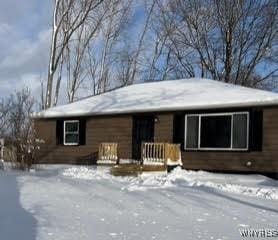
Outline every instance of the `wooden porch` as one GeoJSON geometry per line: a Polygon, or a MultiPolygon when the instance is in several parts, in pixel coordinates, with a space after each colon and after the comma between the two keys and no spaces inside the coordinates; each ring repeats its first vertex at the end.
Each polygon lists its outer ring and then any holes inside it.
{"type": "Polygon", "coordinates": [[[159,142],[147,142],[141,144],[141,159],[137,160],[131,159],[119,159],[118,154],[118,143],[101,143],[99,146],[99,150],[98,154],[97,165],[107,165],[111,166],[111,173],[115,175],[135,175],[139,174],[143,172],[162,171],[167,171],[167,167],[175,165],[181,165],[181,155],[180,144],[176,144],[159,142]]]}

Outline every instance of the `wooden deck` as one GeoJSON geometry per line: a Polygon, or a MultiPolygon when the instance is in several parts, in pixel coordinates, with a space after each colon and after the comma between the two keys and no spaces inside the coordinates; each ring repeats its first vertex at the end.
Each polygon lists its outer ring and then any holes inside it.
{"type": "Polygon", "coordinates": [[[101,143],[99,146],[99,151],[98,156],[97,165],[107,165],[112,166],[111,171],[112,175],[137,175],[145,172],[166,171],[168,165],[179,165],[181,159],[180,144],[162,143],[151,143],[145,142],[147,143],[142,143],[141,152],[142,160],[130,160],[130,162],[126,161],[123,159],[118,159],[118,143],[101,143]]]}
{"type": "Polygon", "coordinates": [[[181,162],[181,155],[180,144],[164,143],[153,142],[151,143],[143,143],[142,146],[142,155],[143,165],[179,165],[181,162]]]}

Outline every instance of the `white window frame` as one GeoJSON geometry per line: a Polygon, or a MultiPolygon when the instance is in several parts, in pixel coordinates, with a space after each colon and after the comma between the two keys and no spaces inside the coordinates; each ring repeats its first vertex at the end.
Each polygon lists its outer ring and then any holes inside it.
{"type": "Polygon", "coordinates": [[[185,117],[185,129],[184,148],[185,150],[189,150],[218,151],[247,151],[249,148],[249,121],[250,123],[249,116],[249,112],[245,111],[243,112],[232,112],[218,113],[214,113],[194,114],[186,114],[185,117]],[[201,142],[201,118],[205,116],[231,116],[231,146],[228,148],[205,148],[200,146],[201,142]],[[246,148],[233,148],[233,121],[234,115],[239,115],[242,114],[246,114],[247,116],[247,135],[246,142],[247,140],[246,148]],[[186,146],[187,142],[187,118],[190,117],[195,117],[193,116],[198,117],[199,122],[198,133],[198,147],[194,148],[187,148],[186,146]]]}
{"type": "Polygon", "coordinates": [[[66,134],[77,134],[78,136],[78,140],[79,138],[79,120],[67,120],[65,121],[64,122],[64,136],[63,134],[64,138],[64,145],[69,146],[74,146],[79,145],[79,139],[78,142],[72,143],[67,143],[66,140],[66,134]],[[70,132],[68,131],[67,133],[66,128],[66,124],[68,123],[77,123],[77,131],[72,132],[71,130],[70,132]]]}

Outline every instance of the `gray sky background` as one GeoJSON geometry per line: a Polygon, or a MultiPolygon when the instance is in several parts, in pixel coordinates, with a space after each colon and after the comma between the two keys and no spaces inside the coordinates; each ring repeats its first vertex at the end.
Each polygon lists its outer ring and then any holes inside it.
{"type": "Polygon", "coordinates": [[[40,78],[45,77],[47,68],[48,56],[49,50],[51,18],[51,0],[0,0],[0,97],[6,96],[12,93],[17,89],[27,86],[36,92],[40,87],[40,78]]]}

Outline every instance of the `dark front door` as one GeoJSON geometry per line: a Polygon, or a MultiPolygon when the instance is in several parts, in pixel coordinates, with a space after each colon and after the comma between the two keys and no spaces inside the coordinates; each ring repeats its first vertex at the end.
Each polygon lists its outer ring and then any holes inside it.
{"type": "Polygon", "coordinates": [[[133,119],[133,132],[132,151],[132,158],[137,160],[141,159],[141,146],[142,142],[153,142],[154,140],[154,117],[152,116],[134,116],[133,119]]]}

